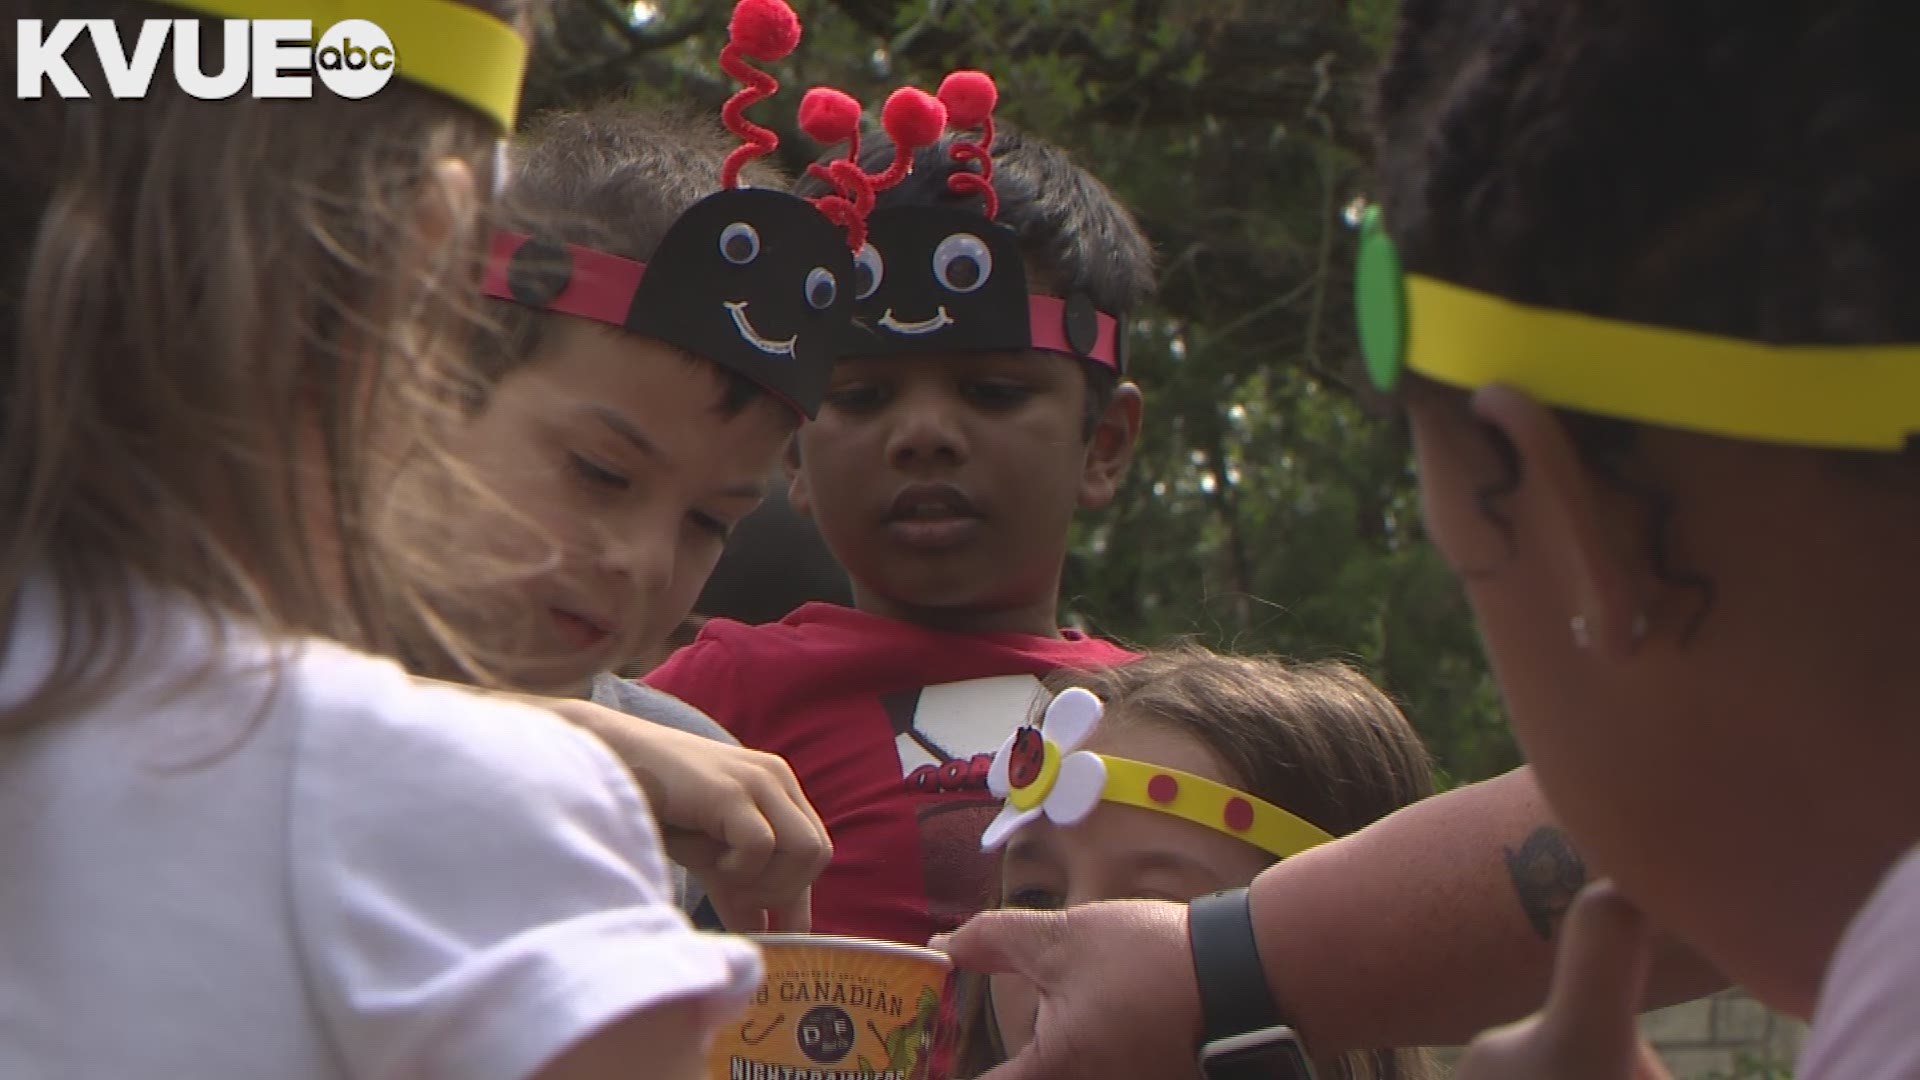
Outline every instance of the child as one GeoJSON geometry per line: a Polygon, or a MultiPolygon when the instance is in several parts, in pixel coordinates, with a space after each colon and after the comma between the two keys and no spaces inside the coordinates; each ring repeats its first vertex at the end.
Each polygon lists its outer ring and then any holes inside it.
{"type": "MultiPolygon", "coordinates": [[[[1188,899],[1247,884],[1264,868],[1335,835],[1344,835],[1432,793],[1428,761],[1416,732],[1392,702],[1360,674],[1337,663],[1289,666],[1273,660],[1222,656],[1193,648],[1161,653],[1093,675],[1061,675],[1046,680],[1055,694],[1042,727],[1005,745],[994,764],[995,793],[1029,790],[1042,797],[1025,812],[1010,801],[985,838],[1002,851],[1000,906],[1051,909],[1122,898],[1188,899]],[[1052,783],[1019,767],[1022,755],[1045,740],[1056,744],[1061,766],[1052,783]],[[1079,776],[1070,758],[1097,754],[1106,789],[1079,776]],[[1222,823],[1217,811],[1236,802],[1249,808],[1244,832],[1222,823]]],[[[1031,986],[1012,976],[996,976],[989,1001],[976,999],[962,1075],[975,1075],[1031,1041],[1036,1004],[1031,986]]],[[[1422,1052],[1352,1053],[1320,1066],[1328,1075],[1411,1080],[1432,1075],[1422,1052]]]]}
{"type": "MultiPolygon", "coordinates": [[[[994,866],[978,850],[979,833],[994,810],[984,782],[992,751],[1027,714],[1040,677],[1056,669],[1105,667],[1132,658],[1125,649],[1057,626],[1057,592],[1073,513],[1107,505],[1124,473],[1140,423],[1139,391],[1121,382],[1113,330],[1145,299],[1153,280],[1149,247],[1129,215],[1062,151],[1014,133],[993,141],[997,222],[987,220],[977,187],[956,193],[948,179],[974,170],[950,156],[955,137],[916,155],[909,179],[880,196],[855,292],[871,325],[939,317],[904,306],[925,298],[962,319],[969,336],[866,337],[865,354],[838,364],[819,419],[799,432],[791,504],[813,520],[853,582],[854,607],[810,603],[777,623],[755,628],[717,619],[647,681],[709,712],[747,745],[787,759],[835,840],[835,859],[815,886],[814,928],[919,944],[977,911],[988,899],[994,866]],[[1106,314],[1103,359],[1085,359],[1063,343],[1035,349],[1027,339],[1031,298],[1023,277],[1059,312],[1065,300],[1106,314]],[[948,246],[944,272],[935,269],[928,228],[971,237],[948,246]],[[942,272],[980,304],[934,296],[942,272]],[[872,309],[891,294],[903,297],[896,319],[872,309]],[[1001,255],[994,288],[985,264],[994,251],[1001,255]]],[[[870,173],[894,158],[893,139],[875,139],[859,160],[870,173]]],[[[980,122],[962,103],[952,117],[980,122]]]]}
{"type": "MultiPolygon", "coordinates": [[[[1362,242],[1362,339],[1374,385],[1401,393],[1413,430],[1427,527],[1470,599],[1517,735],[1558,821],[1615,888],[1573,906],[1547,1021],[1490,1039],[1463,1077],[1628,1075],[1650,925],[1674,934],[1774,1008],[1813,1020],[1800,1080],[1920,1076],[1920,784],[1920,683],[1912,659],[1920,584],[1915,433],[1920,431],[1920,222],[1908,210],[1920,189],[1913,133],[1915,6],[1886,0],[1801,5],[1553,4],[1428,0],[1409,4],[1380,84],[1380,214],[1362,242]]],[[[1105,993],[1103,955],[1177,964],[1186,955],[1181,915],[1141,905],[1080,914],[1034,930],[1066,945],[1045,958],[1053,1022],[1007,1077],[1150,1077],[1191,1058],[1192,995],[1144,989],[1105,993]]],[[[1296,918],[1256,882],[1252,909],[1272,979],[1296,918]]],[[[1006,924],[950,942],[969,959],[1005,963],[1021,946],[1006,924]]],[[[1389,963],[1404,926],[1364,960],[1389,963]]],[[[1322,863],[1329,885],[1355,864],[1322,863]]]]}
{"type": "MultiPolygon", "coordinates": [[[[460,461],[499,498],[453,502],[443,522],[449,534],[489,548],[526,567],[498,583],[496,602],[534,610],[547,629],[525,641],[484,634],[497,620],[469,617],[462,626],[513,663],[492,665],[504,680],[521,690],[574,695],[614,713],[570,704],[562,713],[599,735],[640,771],[668,769],[675,754],[701,753],[705,769],[732,768],[746,783],[731,807],[755,812],[776,834],[777,856],[757,870],[749,891],[790,911],[831,847],[785,765],[771,755],[660,738],[625,719],[629,715],[731,745],[733,739],[697,709],[611,674],[614,662],[661,643],[686,614],[736,525],[755,509],[802,414],[732,351],[715,360],[624,328],[630,305],[617,303],[618,326],[576,314],[566,295],[552,298],[559,311],[515,299],[504,259],[496,268],[491,312],[500,332],[483,335],[475,357],[481,384],[469,418],[451,442],[460,461]],[[539,560],[540,544],[548,536],[560,538],[558,559],[539,560]]],[[[731,148],[717,126],[613,104],[542,118],[517,140],[504,199],[505,235],[534,235],[542,245],[573,245],[584,276],[592,253],[642,266],[654,261],[663,239],[690,210],[720,189],[720,172],[731,148]]],[[[815,263],[847,263],[846,236],[819,218],[819,229],[767,239],[818,243],[815,263]]],[[[810,399],[823,391],[832,353],[820,350],[797,390],[810,399]]],[[[770,291],[801,286],[768,276],[738,294],[752,306],[773,307],[770,291]]],[[[453,659],[421,650],[412,656],[415,671],[459,678],[453,659]]],[[[702,835],[674,832],[670,851],[711,851],[702,835]]],[[[704,894],[677,869],[682,906],[692,912],[704,894]]],[[[762,190],[769,176],[756,168],[747,173],[762,190]]],[[[649,272],[669,276],[673,265],[656,265],[649,272]]]]}
{"type": "MultiPolygon", "coordinates": [[[[499,138],[511,128],[525,51],[518,4],[388,0],[379,9],[402,65],[377,102],[339,99],[316,83],[313,100],[194,100],[162,70],[142,100],[114,98],[94,49],[65,53],[92,100],[45,95],[8,106],[0,188],[17,244],[0,261],[0,612],[0,1076],[614,1078],[646,1060],[655,1076],[698,1077],[705,1037],[740,1009],[760,976],[755,950],[743,940],[694,933],[670,904],[658,841],[639,794],[603,747],[547,714],[417,682],[361,649],[387,645],[387,588],[424,589],[492,568],[466,550],[422,549],[372,521],[397,461],[438,454],[436,439],[484,250],[482,218],[499,138]]],[[[219,44],[222,4],[95,4],[128,43],[150,17],[178,18],[174,31],[219,44]]],[[[66,5],[28,2],[24,15],[57,19],[66,5]]]]}
{"type": "MultiPolygon", "coordinates": [[[[678,790],[705,772],[738,781],[739,791],[716,791],[702,808],[684,800],[709,830],[669,833],[671,853],[706,856],[702,869],[784,909],[787,923],[805,923],[805,890],[831,846],[784,763],[760,752],[702,746],[635,726],[627,714],[730,744],[733,739],[695,708],[613,675],[615,663],[663,642],[684,618],[737,524],[755,509],[794,429],[817,405],[851,310],[850,237],[806,201],[783,192],[756,160],[773,142],[758,142],[742,110],[771,91],[737,66],[761,19],[793,16],[774,0],[748,1],[736,11],[725,65],[750,84],[725,111],[740,144],[730,143],[719,125],[615,104],[545,117],[516,143],[487,289],[500,330],[481,339],[472,414],[452,442],[464,466],[499,498],[450,501],[442,523],[450,542],[477,545],[524,569],[445,602],[441,614],[510,662],[480,659],[513,687],[592,699],[558,709],[605,739],[643,776],[679,768],[678,790]],[[773,832],[773,856],[751,868],[719,864],[712,828],[733,835],[760,829],[773,832]],[[532,610],[537,630],[527,641],[489,631],[522,623],[492,618],[495,609],[532,610]],[[559,538],[558,558],[544,558],[547,537],[559,538]]],[[[462,658],[415,650],[411,665],[421,673],[459,678],[462,658]]],[[[734,903],[729,924],[757,930],[759,908],[734,903]]],[[[683,904],[694,911],[698,890],[683,890],[683,904]]]]}
{"type": "MultiPolygon", "coordinates": [[[[757,507],[795,429],[818,406],[850,312],[850,297],[814,309],[800,302],[815,271],[831,296],[837,280],[853,276],[847,235],[804,201],[769,187],[766,170],[741,168],[719,130],[680,116],[611,105],[543,118],[517,143],[487,287],[500,333],[483,337],[476,363],[482,378],[470,418],[453,443],[463,462],[502,496],[496,503],[454,505],[448,531],[512,556],[528,535],[561,538],[558,562],[528,558],[503,600],[538,612],[548,631],[531,642],[499,642],[516,656],[503,678],[523,688],[642,703],[665,698],[621,683],[608,669],[668,636],[690,610],[733,529],[757,507]],[[723,233],[736,228],[766,250],[740,267],[728,265],[720,252],[723,233]],[[762,335],[792,341],[787,353],[769,357],[736,321],[762,335]],[[727,169],[755,182],[752,187],[723,191],[727,169]]],[[[428,656],[420,667],[445,670],[458,658],[428,656]]]]}

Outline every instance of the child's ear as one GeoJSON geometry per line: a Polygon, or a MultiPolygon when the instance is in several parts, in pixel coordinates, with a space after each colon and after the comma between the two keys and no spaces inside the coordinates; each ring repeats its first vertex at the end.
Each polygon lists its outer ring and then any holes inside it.
{"type": "Polygon", "coordinates": [[[424,262],[432,258],[428,253],[441,250],[477,221],[482,204],[477,180],[471,167],[463,159],[448,157],[435,163],[414,212],[414,243],[418,246],[410,255],[424,262]]]}
{"type": "Polygon", "coordinates": [[[1130,464],[1141,428],[1143,409],[1143,397],[1137,385],[1127,382],[1119,385],[1096,421],[1088,444],[1078,503],[1081,509],[1098,509],[1110,504],[1130,464]]]}

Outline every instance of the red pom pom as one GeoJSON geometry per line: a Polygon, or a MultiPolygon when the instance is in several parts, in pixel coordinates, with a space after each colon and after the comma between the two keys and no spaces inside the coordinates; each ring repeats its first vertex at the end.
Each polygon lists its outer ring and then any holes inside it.
{"type": "Polygon", "coordinates": [[[947,125],[947,108],[938,99],[916,88],[906,87],[893,92],[883,107],[882,125],[897,147],[910,148],[929,146],[937,142],[947,125]]]}
{"type": "Polygon", "coordinates": [[[784,0],[740,0],[734,10],[729,26],[730,42],[749,56],[764,62],[779,61],[792,53],[800,42],[801,26],[798,16],[784,0]]]}
{"type": "Polygon", "coordinates": [[[997,87],[991,77],[979,71],[958,71],[948,75],[939,88],[938,97],[948,111],[950,123],[957,129],[968,130],[982,127],[997,106],[998,94],[997,87]]]}
{"type": "Polygon", "coordinates": [[[834,145],[851,140],[858,131],[861,118],[861,107],[857,101],[842,91],[831,88],[819,87],[811,89],[804,95],[798,110],[798,121],[802,130],[814,141],[824,145],[834,145]]]}

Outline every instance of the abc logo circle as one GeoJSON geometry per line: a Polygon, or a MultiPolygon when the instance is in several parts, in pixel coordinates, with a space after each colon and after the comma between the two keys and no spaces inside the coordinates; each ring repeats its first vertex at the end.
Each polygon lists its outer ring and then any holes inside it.
{"type": "Polygon", "coordinates": [[[384,88],[393,76],[396,57],[390,38],[378,25],[363,19],[350,19],[333,24],[320,39],[314,54],[314,63],[320,80],[338,97],[355,100],[367,98],[384,88]]]}

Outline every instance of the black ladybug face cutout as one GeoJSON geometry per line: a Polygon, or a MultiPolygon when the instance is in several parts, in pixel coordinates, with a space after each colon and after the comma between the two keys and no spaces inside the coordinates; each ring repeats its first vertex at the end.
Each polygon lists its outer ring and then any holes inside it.
{"type": "Polygon", "coordinates": [[[854,354],[869,355],[907,351],[1005,351],[1026,349],[1030,344],[1028,292],[1024,265],[1014,233],[971,211],[944,208],[901,207],[877,210],[871,215],[867,248],[862,250],[861,290],[869,290],[858,298],[857,315],[869,333],[855,336],[854,354]]]}
{"type": "Polygon", "coordinates": [[[868,242],[855,261],[855,317],[858,323],[843,351],[850,357],[949,351],[1054,351],[1123,370],[1124,349],[1119,322],[1078,292],[1065,298],[1030,294],[1023,260],[1014,232],[966,209],[945,207],[905,206],[877,210],[870,216],[868,242]]]}
{"type": "Polygon", "coordinates": [[[685,211],[656,250],[624,321],[628,329],[666,342],[734,370],[790,400],[810,416],[815,411],[853,310],[855,266],[844,235],[804,199],[774,190],[745,188],[718,192],[685,211]]]}
{"type": "MultiPolygon", "coordinates": [[[[644,263],[579,245],[553,243],[506,230],[494,235],[484,293],[531,307],[599,321],[656,339],[723,366],[758,384],[809,418],[816,414],[833,366],[851,328],[856,289],[877,277],[856,278],[852,247],[861,244],[870,196],[858,204],[842,198],[831,216],[816,202],[781,191],[739,186],[742,167],[779,147],[776,134],[746,119],[745,110],[777,92],[777,81],[747,61],[776,62],[790,54],[800,39],[800,21],[784,0],[737,0],[719,65],[742,85],[722,111],[723,123],[743,141],[720,165],[719,190],[684,211],[644,263]]],[[[850,110],[856,127],[860,106],[842,93],[823,90],[836,117],[850,110]]]]}

